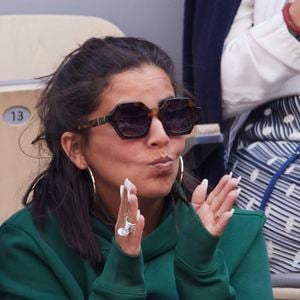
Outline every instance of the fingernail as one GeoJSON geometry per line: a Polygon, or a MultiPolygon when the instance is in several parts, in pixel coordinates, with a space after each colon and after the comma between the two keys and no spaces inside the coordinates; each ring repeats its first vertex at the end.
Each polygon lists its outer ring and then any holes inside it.
{"type": "Polygon", "coordinates": [[[235,210],[236,209],[232,208],[229,215],[230,219],[233,215],[235,210]]]}
{"type": "Polygon", "coordinates": [[[130,201],[132,200],[130,192],[127,190],[127,196],[128,202],[132,202],[130,201]]]}
{"type": "Polygon", "coordinates": [[[140,217],[140,210],[138,208],[136,216],[136,220],[138,221],[140,217]]]}
{"type": "Polygon", "coordinates": [[[120,198],[123,199],[124,193],[124,185],[120,185],[120,198]]]}
{"type": "Polygon", "coordinates": [[[124,180],[124,185],[127,190],[130,191],[131,190],[133,185],[131,181],[127,178],[124,180]]]}
{"type": "Polygon", "coordinates": [[[206,189],[207,189],[208,185],[208,180],[207,179],[203,179],[200,185],[206,189]]]}
{"type": "Polygon", "coordinates": [[[231,171],[229,174],[229,179],[231,179],[233,174],[231,171]]]}
{"type": "Polygon", "coordinates": [[[238,197],[242,189],[240,188],[239,187],[236,191],[236,197],[238,197]]]}
{"type": "Polygon", "coordinates": [[[130,192],[132,188],[133,184],[131,182],[127,177],[124,181],[124,186],[127,191],[127,198],[129,203],[131,201],[131,197],[130,192]]]}
{"type": "Polygon", "coordinates": [[[240,182],[242,178],[242,176],[239,176],[236,180],[235,186],[236,185],[237,187],[240,182]]]}

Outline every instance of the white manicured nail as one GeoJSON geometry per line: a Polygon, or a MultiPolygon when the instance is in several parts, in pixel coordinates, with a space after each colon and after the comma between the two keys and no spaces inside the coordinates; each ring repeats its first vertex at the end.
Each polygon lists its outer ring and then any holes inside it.
{"type": "Polygon", "coordinates": [[[229,174],[229,179],[231,179],[233,174],[231,171],[229,174]]]}
{"type": "Polygon", "coordinates": [[[236,185],[237,187],[240,182],[242,178],[242,176],[239,176],[236,181],[236,185]]]}
{"type": "Polygon", "coordinates": [[[132,200],[130,192],[127,190],[127,196],[128,202],[132,202],[130,201],[132,200]]]}
{"type": "Polygon", "coordinates": [[[140,210],[138,208],[136,216],[136,220],[138,221],[140,217],[140,210]]]}
{"type": "Polygon", "coordinates": [[[130,192],[133,186],[133,185],[129,179],[127,177],[124,181],[124,186],[127,191],[127,197],[129,203],[131,200],[130,192]]]}
{"type": "Polygon", "coordinates": [[[200,185],[206,189],[207,189],[208,185],[208,180],[207,179],[203,179],[200,185]]]}
{"type": "Polygon", "coordinates": [[[234,213],[235,209],[233,207],[230,212],[230,219],[234,213]]]}
{"type": "Polygon", "coordinates": [[[120,198],[123,199],[124,195],[124,185],[120,185],[120,198]]]}
{"type": "Polygon", "coordinates": [[[242,189],[240,188],[239,187],[236,191],[236,197],[238,197],[242,189]]]}
{"type": "Polygon", "coordinates": [[[126,189],[130,191],[132,189],[133,185],[129,179],[127,177],[124,181],[124,185],[126,189]]]}

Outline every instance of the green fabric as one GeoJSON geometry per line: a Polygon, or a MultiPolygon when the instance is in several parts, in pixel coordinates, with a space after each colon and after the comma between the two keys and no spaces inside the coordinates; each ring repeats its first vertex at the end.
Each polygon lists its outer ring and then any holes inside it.
{"type": "Polygon", "coordinates": [[[265,218],[261,212],[249,212],[237,210],[231,220],[223,236],[220,240],[213,237],[205,230],[191,206],[179,201],[176,205],[176,214],[171,210],[157,229],[143,240],[141,254],[136,257],[125,255],[115,242],[111,230],[94,218],[91,222],[105,260],[102,270],[96,270],[85,260],[69,248],[63,239],[55,219],[51,216],[44,230],[39,231],[33,223],[30,212],[26,209],[19,211],[0,227],[0,299],[60,300],[65,299],[79,300],[86,299],[116,299],[120,300],[148,299],[177,300],[175,299],[219,300],[223,299],[266,300],[272,299],[271,286],[265,245],[261,230],[265,218]]]}

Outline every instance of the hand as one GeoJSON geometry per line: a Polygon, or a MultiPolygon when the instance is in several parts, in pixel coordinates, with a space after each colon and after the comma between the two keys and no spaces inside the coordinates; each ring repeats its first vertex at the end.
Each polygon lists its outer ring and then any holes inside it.
{"type": "Polygon", "coordinates": [[[292,21],[299,29],[300,31],[300,0],[295,0],[293,4],[291,6],[289,10],[290,16],[292,21]]]}
{"type": "Polygon", "coordinates": [[[225,229],[227,225],[229,220],[233,213],[232,207],[235,202],[238,195],[241,190],[236,188],[241,178],[232,178],[231,175],[226,175],[221,178],[218,184],[210,194],[206,198],[207,190],[207,185],[208,183],[206,179],[203,180],[201,184],[197,186],[193,193],[192,198],[192,204],[198,215],[202,223],[207,230],[210,234],[216,237],[221,236],[225,229]]]}
{"type": "Polygon", "coordinates": [[[139,213],[138,206],[138,200],[136,194],[137,190],[135,186],[127,179],[126,179],[124,183],[120,188],[120,192],[121,200],[118,215],[117,221],[115,227],[115,240],[122,250],[124,252],[129,255],[133,256],[137,256],[139,254],[141,247],[141,242],[144,225],[144,217],[139,213]],[[132,232],[125,236],[120,236],[117,230],[125,226],[126,217],[128,218],[128,222],[135,224],[134,228],[132,232]]]}

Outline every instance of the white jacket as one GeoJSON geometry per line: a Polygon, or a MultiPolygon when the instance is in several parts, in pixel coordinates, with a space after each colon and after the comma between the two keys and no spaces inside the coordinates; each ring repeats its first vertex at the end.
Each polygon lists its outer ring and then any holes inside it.
{"type": "Polygon", "coordinates": [[[266,102],[283,96],[296,95],[300,95],[300,42],[290,34],[283,19],[282,10],[286,0],[242,0],[242,1],[228,36],[225,42],[221,63],[221,74],[223,105],[223,115],[225,119],[235,116],[248,111],[266,102]]]}
{"type": "Polygon", "coordinates": [[[252,109],[262,104],[284,96],[296,95],[300,95],[300,42],[291,35],[283,19],[282,12],[283,7],[288,0],[242,0],[241,4],[236,15],[230,31],[225,42],[221,62],[221,72],[223,115],[224,119],[237,116],[231,127],[230,131],[227,137],[227,147],[226,160],[227,160],[236,135],[252,109]]]}

